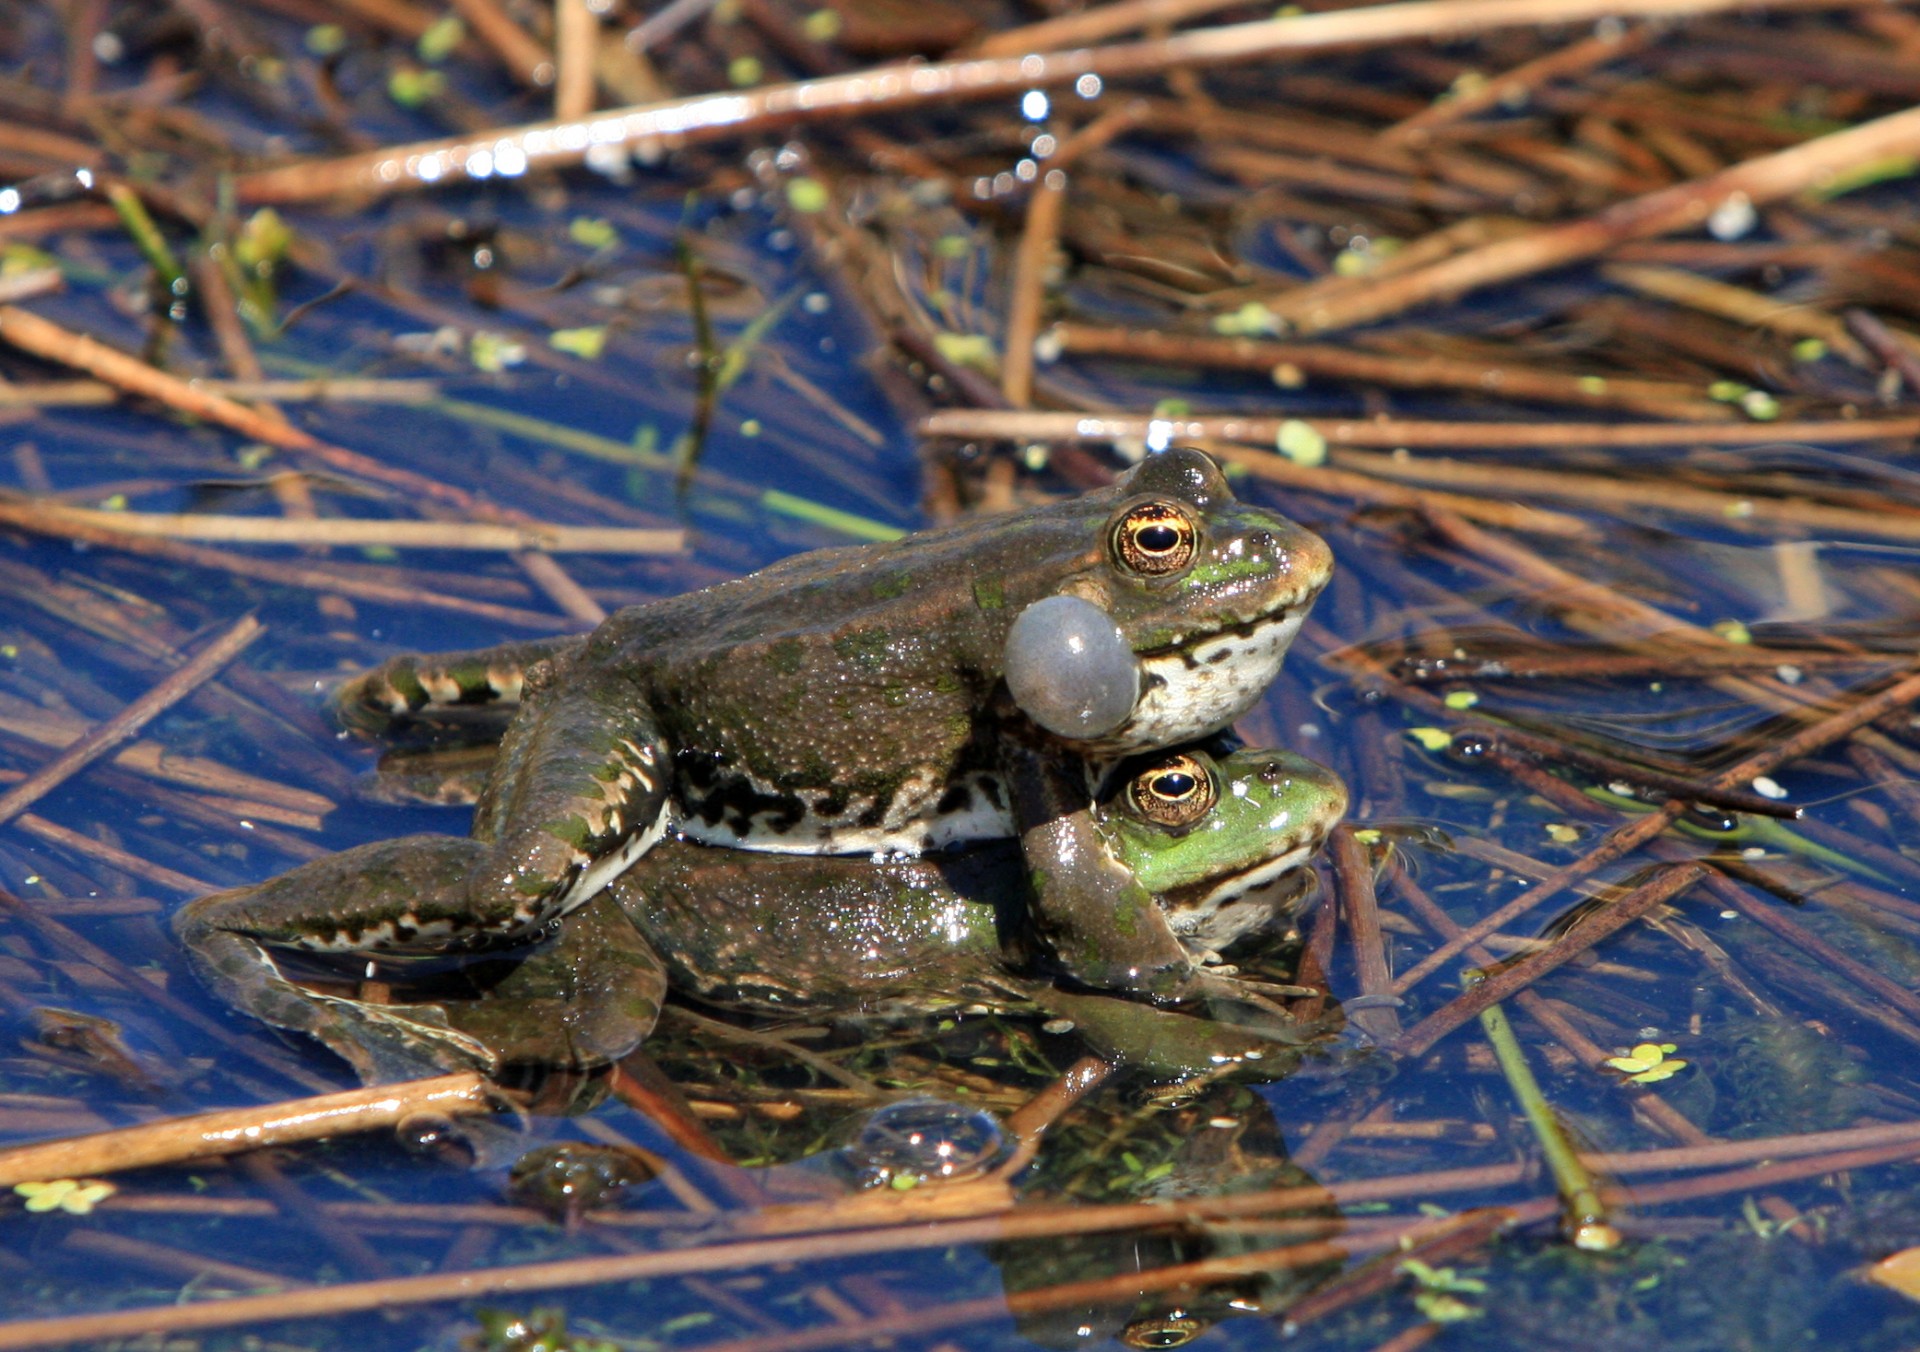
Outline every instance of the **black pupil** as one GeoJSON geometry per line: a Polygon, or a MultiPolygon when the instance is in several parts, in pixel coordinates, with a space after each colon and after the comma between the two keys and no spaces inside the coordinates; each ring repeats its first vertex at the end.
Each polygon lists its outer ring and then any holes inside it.
{"type": "Polygon", "coordinates": [[[1144,1341],[1147,1346],[1165,1348],[1176,1347],[1187,1341],[1183,1331],[1175,1329],[1153,1331],[1146,1336],[1144,1341]]]}
{"type": "Polygon", "coordinates": [[[1135,539],[1140,548],[1151,553],[1165,553],[1174,549],[1179,543],[1180,533],[1174,526],[1162,523],[1142,525],[1136,532],[1135,539]]]}
{"type": "Polygon", "coordinates": [[[1153,789],[1158,796],[1170,800],[1177,800],[1190,796],[1196,788],[1196,782],[1193,776],[1180,772],[1166,772],[1156,777],[1153,783],[1153,789]]]}

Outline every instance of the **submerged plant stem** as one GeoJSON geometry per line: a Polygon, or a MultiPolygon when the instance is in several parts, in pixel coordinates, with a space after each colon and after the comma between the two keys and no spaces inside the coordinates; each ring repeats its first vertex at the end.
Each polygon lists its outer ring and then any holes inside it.
{"type": "Polygon", "coordinates": [[[1576,1248],[1607,1251],[1620,1245],[1620,1233],[1609,1223],[1593,1179],[1554,1114],[1499,1003],[1494,1003],[1479,1012],[1479,1021],[1498,1062],[1537,1139],[1565,1206],[1563,1223],[1576,1248]]]}

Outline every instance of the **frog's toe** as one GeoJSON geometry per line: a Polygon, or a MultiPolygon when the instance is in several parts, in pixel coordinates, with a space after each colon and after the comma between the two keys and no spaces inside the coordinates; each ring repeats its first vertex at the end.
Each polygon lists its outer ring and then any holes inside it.
{"type": "Polygon", "coordinates": [[[490,1077],[499,1070],[499,1056],[485,1042],[450,1025],[443,1010],[433,1006],[403,1005],[376,1005],[340,997],[313,994],[315,1018],[306,1030],[349,1063],[364,1083],[373,1084],[394,1082],[469,1069],[490,1077]]]}

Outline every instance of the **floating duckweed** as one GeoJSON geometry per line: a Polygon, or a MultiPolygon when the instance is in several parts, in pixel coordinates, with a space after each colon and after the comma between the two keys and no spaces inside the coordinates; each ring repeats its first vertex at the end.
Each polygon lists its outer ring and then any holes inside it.
{"type": "Polygon", "coordinates": [[[839,12],[824,8],[808,13],[802,21],[802,31],[808,39],[818,42],[829,42],[839,36],[844,25],[839,12]]]}
{"type": "Polygon", "coordinates": [[[1247,302],[1231,313],[1214,316],[1211,326],[1215,332],[1227,336],[1277,336],[1282,330],[1281,322],[1269,308],[1257,302],[1247,302]]]}
{"type": "Polygon", "coordinates": [[[433,22],[417,39],[415,49],[421,60],[430,64],[437,64],[451,55],[464,39],[466,31],[463,23],[456,15],[448,14],[433,22]]]}
{"type": "Polygon", "coordinates": [[[830,203],[830,196],[826,186],[816,179],[800,176],[787,182],[786,197],[789,205],[793,210],[805,214],[816,214],[825,210],[830,203]]]}
{"type": "Polygon", "coordinates": [[[952,363],[991,371],[995,363],[995,352],[991,339],[984,335],[943,332],[935,336],[935,347],[942,357],[952,363]]]}
{"type": "Polygon", "coordinates": [[[1578,840],[1580,833],[1575,827],[1562,823],[1547,823],[1544,828],[1549,838],[1558,843],[1569,844],[1578,840]]]}
{"type": "Polygon", "coordinates": [[[1751,387],[1741,382],[1732,380],[1716,380],[1707,387],[1708,398],[1725,403],[1736,403],[1752,392],[1751,387]]]}
{"type": "Polygon", "coordinates": [[[618,233],[607,219],[595,217],[575,217],[568,223],[568,234],[570,239],[581,246],[598,250],[614,247],[620,242],[618,233]]]}
{"type": "Polygon", "coordinates": [[[1447,708],[1459,711],[1470,709],[1477,705],[1480,697],[1474,692],[1469,690],[1449,691],[1445,696],[1443,702],[1447,708]]]}
{"type": "Polygon", "coordinates": [[[408,65],[398,66],[390,75],[387,86],[388,95],[393,102],[404,108],[418,108],[440,96],[446,88],[446,77],[442,72],[408,65]]]}
{"type": "Polygon", "coordinates": [[[1751,390],[1739,398],[1739,406],[1748,417],[1756,421],[1771,421],[1779,418],[1780,406],[1776,397],[1766,391],[1751,390]]]}
{"type": "Polygon", "coordinates": [[[596,360],[603,354],[608,332],[604,325],[556,330],[549,335],[548,343],[553,349],[588,360],[596,360]]]}
{"type": "Polygon", "coordinates": [[[757,84],[763,79],[765,72],[764,64],[756,57],[749,55],[741,55],[730,61],[727,68],[728,81],[736,87],[749,87],[757,84]]]}
{"type": "Polygon", "coordinates": [[[1411,737],[1425,750],[1436,753],[1445,751],[1451,746],[1453,739],[1451,734],[1443,729],[1428,726],[1409,729],[1407,735],[1411,737]]]}
{"type": "Polygon", "coordinates": [[[322,59],[342,53],[347,47],[348,36],[345,28],[338,24],[327,23],[313,26],[306,30],[303,41],[307,51],[314,56],[322,59]]]}
{"type": "Polygon", "coordinates": [[[50,1212],[56,1209],[74,1215],[87,1215],[99,1203],[117,1192],[116,1185],[105,1180],[68,1178],[36,1182],[24,1182],[14,1186],[15,1193],[25,1199],[25,1209],[31,1212],[50,1212]]]}
{"type": "Polygon", "coordinates": [[[1286,419],[1280,425],[1276,439],[1276,448],[1285,458],[1304,467],[1317,467],[1326,463],[1327,447],[1324,435],[1307,423],[1297,419],[1286,419]]]}
{"type": "Polygon", "coordinates": [[[481,330],[473,333],[469,341],[469,356],[472,363],[479,370],[491,373],[497,373],[526,362],[527,354],[524,344],[496,331],[481,330]]]}
{"type": "Polygon", "coordinates": [[[1182,398],[1163,398],[1154,405],[1152,416],[1158,418],[1189,417],[1192,411],[1190,400],[1182,398]]]}
{"type": "Polygon", "coordinates": [[[1744,623],[1737,620],[1724,620],[1712,626],[1712,632],[1728,642],[1736,644],[1752,644],[1751,632],[1744,623]]]}
{"type": "Polygon", "coordinates": [[[1352,832],[1353,839],[1362,844],[1371,845],[1379,843],[1383,838],[1381,832],[1375,828],[1362,828],[1352,832]]]}
{"type": "Polygon", "coordinates": [[[1609,387],[1606,378],[1594,375],[1587,375],[1579,378],[1578,383],[1579,389],[1584,393],[1591,395],[1604,395],[1609,387]]]}
{"type": "Polygon", "coordinates": [[[1823,339],[1809,337],[1795,342],[1790,350],[1792,359],[1800,363],[1811,363],[1823,359],[1828,353],[1828,346],[1823,339]]]}
{"type": "Polygon", "coordinates": [[[1678,1050],[1676,1044],[1644,1042],[1633,1047],[1629,1053],[1606,1059],[1603,1064],[1625,1075],[1628,1083],[1651,1084],[1668,1079],[1689,1064],[1686,1060],[1673,1058],[1670,1054],[1678,1050]]]}
{"type": "Polygon", "coordinates": [[[234,257],[244,270],[255,276],[267,276],[284,260],[294,240],[293,231],[273,208],[262,208],[247,218],[233,241],[234,257]]]}

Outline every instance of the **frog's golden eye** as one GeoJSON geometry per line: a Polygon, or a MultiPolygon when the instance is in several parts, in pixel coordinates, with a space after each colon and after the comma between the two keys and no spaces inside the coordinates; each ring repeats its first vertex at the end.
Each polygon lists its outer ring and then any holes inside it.
{"type": "Polygon", "coordinates": [[[1117,560],[1134,573],[1147,577],[1161,577],[1182,571],[1192,562],[1196,549],[1196,529],[1188,516],[1174,505],[1164,502],[1148,502],[1131,508],[1116,521],[1111,532],[1112,550],[1117,560]]]}
{"type": "Polygon", "coordinates": [[[1128,786],[1129,801],[1140,816],[1159,825],[1175,829],[1190,827],[1206,816],[1217,802],[1217,793],[1212,776],[1201,762],[1192,756],[1176,755],[1137,775],[1128,786]]]}
{"type": "Polygon", "coordinates": [[[1121,1334],[1121,1341],[1127,1346],[1146,1349],[1164,1349],[1181,1347],[1194,1340],[1205,1329],[1201,1321],[1181,1314],[1141,1319],[1128,1324],[1121,1334]]]}

